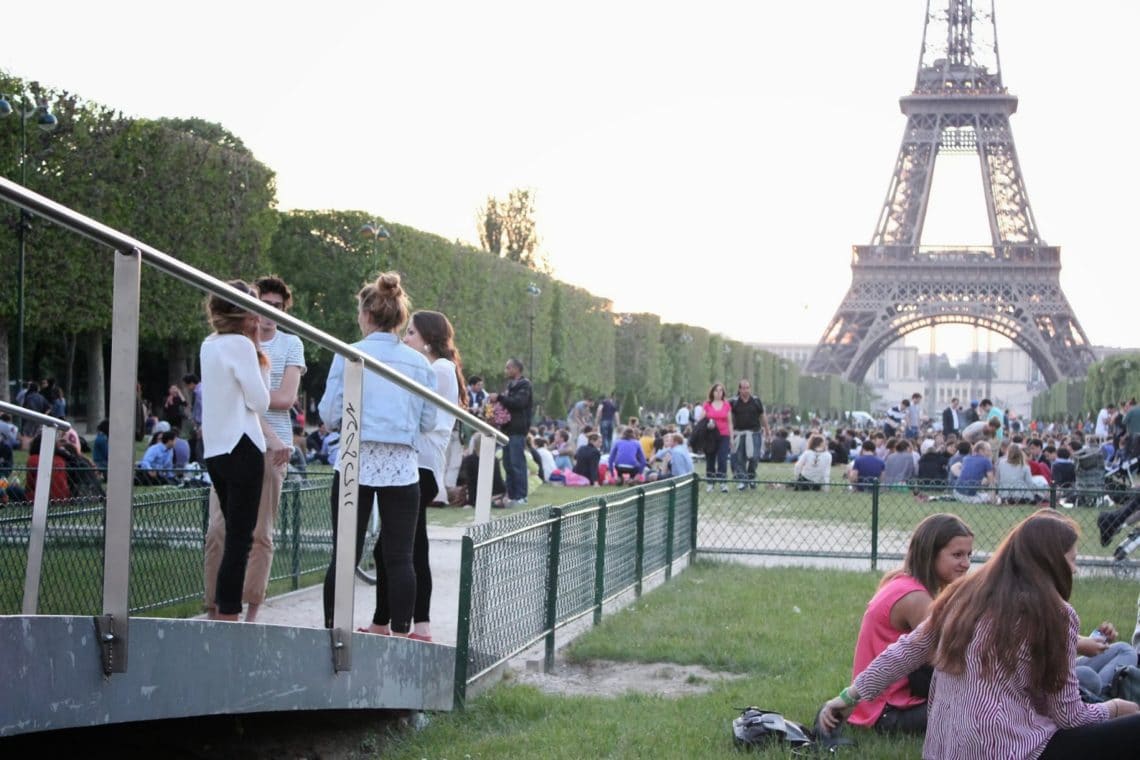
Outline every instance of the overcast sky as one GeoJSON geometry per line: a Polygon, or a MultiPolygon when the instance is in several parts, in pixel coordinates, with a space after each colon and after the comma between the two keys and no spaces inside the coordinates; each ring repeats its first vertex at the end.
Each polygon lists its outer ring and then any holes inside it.
{"type": "MultiPolygon", "coordinates": [[[[487,196],[523,186],[537,193],[540,237],[559,277],[613,300],[617,311],[649,311],[751,341],[815,342],[850,285],[850,246],[869,242],[890,180],[905,123],[897,99],[913,88],[925,13],[925,0],[758,2],[352,2],[338,0],[301,4],[204,0],[194,3],[56,1],[21,6],[19,23],[7,25],[0,50],[2,68],[138,116],[194,116],[221,122],[277,172],[281,208],[357,208],[452,239],[476,241],[475,212],[487,196]],[[697,298],[703,282],[717,288],[716,302],[697,298]]],[[[1140,4],[1126,0],[997,0],[998,35],[1005,85],[1022,100],[1011,122],[1033,210],[1045,241],[1062,247],[1062,285],[1093,344],[1138,345],[1117,281],[1133,278],[1134,246],[1130,223],[1136,216],[1135,55],[1140,4]]],[[[923,244],[988,243],[978,160],[942,156],[938,162],[923,244]]],[[[968,349],[968,328],[939,328],[939,350],[961,355],[968,349]]]]}

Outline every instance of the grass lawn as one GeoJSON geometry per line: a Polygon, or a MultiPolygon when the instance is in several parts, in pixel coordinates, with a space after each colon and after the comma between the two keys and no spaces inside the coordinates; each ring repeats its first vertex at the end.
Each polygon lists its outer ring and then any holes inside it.
{"type": "MultiPolygon", "coordinates": [[[[469,702],[466,712],[434,715],[425,731],[393,738],[382,750],[387,760],[431,758],[740,758],[732,746],[730,724],[742,706],[753,705],[782,712],[791,719],[809,723],[820,705],[850,681],[852,652],[862,612],[878,582],[878,574],[790,568],[760,569],[700,561],[668,584],[646,595],[572,643],[565,655],[571,661],[603,660],[696,665],[745,675],[744,679],[716,684],[708,694],[671,699],[653,695],[629,694],[612,698],[555,696],[507,680],[469,702]]],[[[1073,600],[1087,631],[1104,619],[1113,620],[1127,637],[1135,611],[1135,585],[1112,579],[1078,577],[1073,600]]],[[[848,728],[858,744],[847,756],[889,760],[920,757],[920,740],[882,737],[848,728]]],[[[755,757],[788,757],[783,751],[768,751],[755,757]]]]}

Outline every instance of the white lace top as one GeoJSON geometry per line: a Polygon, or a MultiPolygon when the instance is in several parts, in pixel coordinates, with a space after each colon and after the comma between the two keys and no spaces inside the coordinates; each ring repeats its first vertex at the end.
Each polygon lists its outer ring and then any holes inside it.
{"type": "Polygon", "coordinates": [[[360,441],[360,461],[359,480],[361,484],[373,487],[402,486],[418,482],[419,478],[417,452],[412,446],[398,444],[367,441],[360,441]]]}

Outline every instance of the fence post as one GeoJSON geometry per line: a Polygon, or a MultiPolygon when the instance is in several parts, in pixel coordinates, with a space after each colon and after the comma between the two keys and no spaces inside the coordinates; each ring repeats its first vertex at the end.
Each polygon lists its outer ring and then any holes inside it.
{"type": "Polygon", "coordinates": [[[689,483],[690,493],[690,551],[689,560],[690,566],[696,557],[697,551],[698,529],[699,493],[699,476],[694,474],[689,483]]]}
{"type": "Polygon", "coordinates": [[[301,499],[299,482],[293,480],[291,488],[292,523],[291,528],[291,544],[292,554],[291,563],[292,589],[296,591],[299,587],[300,563],[300,539],[301,535],[300,526],[301,499]]]}
{"type": "Polygon", "coordinates": [[[598,626],[602,618],[602,610],[605,593],[605,571],[606,549],[608,506],[604,498],[600,498],[599,503],[595,571],[595,587],[593,625],[598,626]]]}
{"type": "Polygon", "coordinates": [[[636,520],[635,561],[635,574],[636,578],[635,589],[635,596],[640,597],[642,593],[643,567],[644,563],[645,503],[645,496],[643,488],[638,488],[636,520]]]}
{"type": "Polygon", "coordinates": [[[666,556],[665,579],[666,582],[671,579],[673,559],[675,518],[676,502],[676,491],[675,484],[670,484],[669,488],[668,497],[667,527],[666,544],[666,556]]]}
{"type": "Polygon", "coordinates": [[[1056,510],[1058,505],[1057,492],[1056,484],[1051,482],[1050,487],[1049,504],[1050,508],[1056,510]]]}
{"type": "Polygon", "coordinates": [[[550,539],[548,569],[546,609],[546,619],[545,624],[546,630],[544,672],[551,672],[554,666],[555,644],[555,627],[557,623],[558,573],[562,517],[563,513],[561,508],[555,507],[549,511],[553,520],[550,530],[550,539]]]}
{"type": "Polygon", "coordinates": [[[205,540],[208,532],[209,522],[209,517],[210,495],[212,491],[212,486],[208,486],[204,491],[201,504],[202,508],[202,527],[203,547],[205,544],[205,540]]]}
{"type": "Polygon", "coordinates": [[[455,666],[453,710],[464,710],[465,701],[470,649],[471,610],[473,575],[474,539],[465,535],[462,539],[460,567],[455,666]]]}
{"type": "Polygon", "coordinates": [[[871,567],[872,571],[877,571],[879,529],[880,483],[876,479],[872,485],[872,504],[871,527],[871,567]]]}

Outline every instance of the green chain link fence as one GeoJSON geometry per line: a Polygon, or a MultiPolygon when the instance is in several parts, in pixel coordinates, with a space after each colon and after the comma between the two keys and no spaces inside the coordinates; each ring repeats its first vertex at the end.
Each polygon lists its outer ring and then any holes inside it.
{"type": "Polygon", "coordinates": [[[925,516],[939,512],[950,512],[962,518],[975,534],[974,556],[977,563],[985,560],[1015,524],[1041,507],[1055,507],[1076,521],[1082,530],[1078,545],[1078,565],[1090,570],[1128,576],[1136,574],[1137,562],[1120,549],[1132,527],[1119,526],[1103,539],[1097,517],[1112,515],[1137,492],[1096,489],[1044,489],[1030,498],[1022,491],[998,488],[977,488],[963,499],[946,485],[929,483],[882,487],[877,484],[855,488],[839,481],[819,490],[796,490],[809,484],[758,481],[756,490],[738,491],[732,481],[723,481],[729,490],[720,490],[721,481],[704,481],[713,488],[701,493],[696,552],[701,555],[762,556],[866,561],[875,570],[881,561],[900,561],[905,554],[911,532],[925,516]]]}
{"type": "MultiPolygon", "coordinates": [[[[152,489],[136,489],[132,513],[130,611],[135,614],[201,598],[203,589],[203,547],[208,518],[208,487],[181,488],[172,486],[152,489]]],[[[104,497],[83,497],[49,502],[39,610],[43,614],[96,614],[101,610],[104,537],[104,497]]],[[[276,548],[270,580],[291,579],[293,588],[298,588],[301,575],[326,569],[332,545],[329,500],[332,475],[314,475],[302,480],[290,479],[284,483],[274,539],[276,548]]],[[[10,503],[0,511],[0,614],[18,614],[21,608],[32,508],[29,502],[10,503]]]]}
{"type": "Polygon", "coordinates": [[[590,614],[597,624],[604,604],[629,590],[640,595],[643,581],[661,571],[668,581],[675,561],[692,555],[696,512],[696,478],[689,476],[620,492],[605,498],[589,498],[558,507],[538,508],[470,528],[462,540],[455,682],[456,706],[464,705],[467,686],[512,657],[539,642],[544,642],[548,668],[553,658],[556,630],[590,614]]]}

